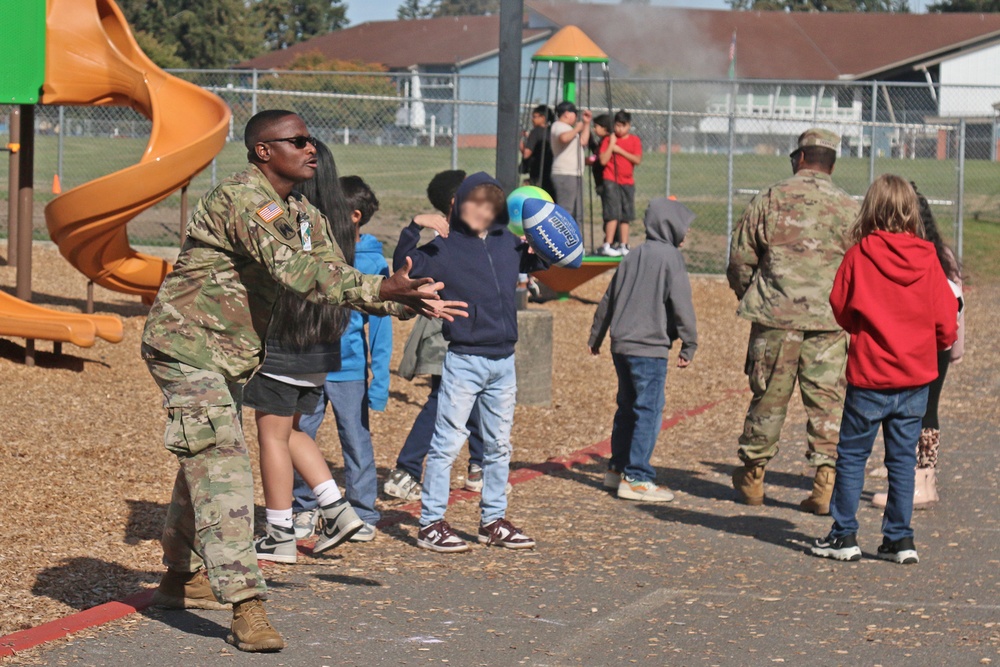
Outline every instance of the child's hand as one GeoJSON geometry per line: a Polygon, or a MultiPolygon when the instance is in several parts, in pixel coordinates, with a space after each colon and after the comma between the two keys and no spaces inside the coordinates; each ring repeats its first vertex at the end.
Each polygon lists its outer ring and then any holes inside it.
{"type": "Polygon", "coordinates": [[[588,349],[591,355],[594,356],[599,356],[600,352],[600,348],[597,346],[589,346],[588,349]]]}
{"type": "Polygon", "coordinates": [[[443,216],[439,214],[421,214],[414,217],[413,222],[423,228],[432,230],[442,237],[447,237],[450,230],[447,219],[443,216]]]}
{"type": "Polygon", "coordinates": [[[691,360],[685,359],[683,357],[679,357],[677,366],[680,370],[688,367],[692,364],[691,360]]]}
{"type": "Polygon", "coordinates": [[[581,115],[581,118],[584,123],[588,124],[592,121],[593,115],[590,109],[584,109],[581,115]]]}

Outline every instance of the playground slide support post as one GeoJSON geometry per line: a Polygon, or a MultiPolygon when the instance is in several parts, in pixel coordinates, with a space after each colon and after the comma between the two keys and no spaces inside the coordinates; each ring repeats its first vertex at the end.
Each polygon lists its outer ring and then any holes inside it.
{"type": "MultiPolygon", "coordinates": [[[[31,275],[32,267],[33,211],[34,129],[34,106],[21,104],[20,149],[18,153],[19,167],[19,180],[17,192],[18,204],[18,225],[17,240],[16,297],[24,301],[32,301],[31,275]]],[[[35,356],[35,347],[34,340],[28,338],[25,345],[25,366],[34,366],[35,356]]]]}
{"type": "Polygon", "coordinates": [[[9,172],[8,195],[8,213],[7,262],[8,266],[17,266],[18,211],[18,198],[17,194],[19,182],[19,153],[13,148],[20,142],[20,106],[11,106],[9,117],[9,172]]]}
{"type": "Polygon", "coordinates": [[[518,186],[518,155],[515,149],[518,145],[520,98],[523,12],[523,0],[500,0],[500,32],[497,121],[496,175],[502,187],[509,192],[518,186]]]}

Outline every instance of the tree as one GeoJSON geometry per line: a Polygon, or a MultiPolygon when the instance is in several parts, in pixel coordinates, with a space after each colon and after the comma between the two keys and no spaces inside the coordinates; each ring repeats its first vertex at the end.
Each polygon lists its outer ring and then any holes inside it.
{"type": "Polygon", "coordinates": [[[264,26],[264,40],[267,50],[285,48],[291,45],[341,28],[347,25],[346,6],[342,0],[256,0],[255,9],[258,25],[264,26]]]}
{"type": "Polygon", "coordinates": [[[435,3],[434,16],[457,16],[498,14],[500,4],[499,0],[440,0],[435,3]]]}
{"type": "Polygon", "coordinates": [[[993,13],[1000,12],[1000,0],[940,0],[942,1],[929,5],[927,8],[928,12],[953,13],[963,12],[974,13],[993,13]]]}
{"type": "Polygon", "coordinates": [[[299,113],[310,127],[351,128],[363,127],[378,128],[392,123],[400,103],[392,99],[377,100],[336,97],[289,95],[283,91],[377,96],[385,98],[399,98],[399,91],[391,78],[380,74],[386,71],[381,65],[351,61],[327,59],[317,51],[299,56],[288,64],[287,73],[262,75],[259,81],[260,91],[271,90],[276,92],[263,94],[269,107],[290,109],[299,113]],[[367,72],[373,75],[330,75],[322,72],[367,72]]]}
{"type": "Polygon", "coordinates": [[[401,20],[423,19],[435,16],[435,0],[427,0],[422,2],[421,0],[405,0],[397,9],[397,18],[401,20]]]}

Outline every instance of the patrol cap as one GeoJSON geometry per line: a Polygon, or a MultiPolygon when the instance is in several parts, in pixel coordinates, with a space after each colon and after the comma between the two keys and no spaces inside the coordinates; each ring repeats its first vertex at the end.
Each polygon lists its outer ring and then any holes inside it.
{"type": "Polygon", "coordinates": [[[802,133],[798,138],[796,151],[808,147],[816,147],[827,148],[835,151],[839,151],[841,141],[840,136],[829,130],[821,128],[811,128],[802,133]]]}

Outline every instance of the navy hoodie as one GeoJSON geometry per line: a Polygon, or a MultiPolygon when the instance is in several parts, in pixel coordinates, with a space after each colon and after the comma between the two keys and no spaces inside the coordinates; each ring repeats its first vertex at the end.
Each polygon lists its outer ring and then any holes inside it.
{"type": "Polygon", "coordinates": [[[516,289],[519,273],[528,273],[547,268],[540,258],[527,252],[527,245],[507,229],[508,218],[505,208],[483,237],[470,230],[460,217],[461,204],[475,187],[486,184],[501,187],[496,180],[484,172],[478,172],[465,179],[457,190],[449,221],[450,233],[448,237],[438,237],[419,248],[421,227],[412,222],[403,230],[393,257],[394,271],[405,266],[407,256],[413,261],[412,278],[431,277],[446,284],[440,297],[468,303],[468,318],[456,317],[454,322],[444,322],[443,331],[451,352],[497,359],[511,356],[518,338],[516,303],[516,289]]]}

